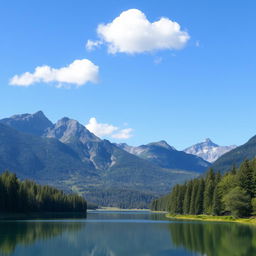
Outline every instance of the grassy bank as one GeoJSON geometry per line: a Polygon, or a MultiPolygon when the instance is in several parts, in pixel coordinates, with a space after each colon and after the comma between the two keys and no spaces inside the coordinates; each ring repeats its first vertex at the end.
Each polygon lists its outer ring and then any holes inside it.
{"type": "Polygon", "coordinates": [[[220,216],[202,215],[178,215],[166,214],[166,217],[169,218],[175,219],[194,220],[206,221],[229,222],[243,223],[250,224],[256,224],[256,219],[255,217],[247,218],[235,218],[231,216],[220,216]]]}

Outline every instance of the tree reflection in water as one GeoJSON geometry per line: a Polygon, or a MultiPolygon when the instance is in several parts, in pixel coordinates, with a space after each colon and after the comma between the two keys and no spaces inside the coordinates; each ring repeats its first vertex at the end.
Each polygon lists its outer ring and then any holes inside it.
{"type": "Polygon", "coordinates": [[[199,223],[195,222],[171,223],[169,227],[171,234],[171,238],[172,242],[175,246],[185,248],[190,251],[200,253],[203,255],[212,256],[249,256],[256,255],[256,228],[252,226],[246,225],[242,225],[234,223],[217,223],[201,222],[199,223]]]}
{"type": "Polygon", "coordinates": [[[131,214],[100,213],[89,215],[88,219],[76,221],[72,220],[52,221],[43,221],[17,222],[13,221],[5,222],[0,222],[0,255],[17,256],[23,255],[30,256],[55,256],[57,251],[58,255],[67,256],[135,256],[139,255],[156,256],[196,256],[252,256],[256,255],[256,227],[252,226],[233,223],[202,222],[192,221],[171,221],[163,217],[163,215],[145,214],[131,214]]]}
{"type": "Polygon", "coordinates": [[[33,243],[40,239],[44,240],[52,238],[61,234],[64,232],[76,232],[82,228],[86,223],[72,222],[13,222],[0,222],[0,254],[7,255],[13,253],[17,245],[28,245],[33,243]]]}

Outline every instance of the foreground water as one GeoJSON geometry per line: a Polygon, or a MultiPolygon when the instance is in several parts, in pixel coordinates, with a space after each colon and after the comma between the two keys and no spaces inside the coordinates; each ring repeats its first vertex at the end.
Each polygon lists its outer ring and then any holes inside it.
{"type": "Polygon", "coordinates": [[[192,221],[171,221],[165,218],[163,214],[155,214],[148,212],[96,212],[89,212],[87,219],[38,220],[0,221],[0,255],[11,255],[16,256],[20,255],[29,256],[97,256],[189,256],[193,255],[210,256],[252,256],[256,255],[256,229],[252,226],[233,223],[202,222],[192,221]]]}

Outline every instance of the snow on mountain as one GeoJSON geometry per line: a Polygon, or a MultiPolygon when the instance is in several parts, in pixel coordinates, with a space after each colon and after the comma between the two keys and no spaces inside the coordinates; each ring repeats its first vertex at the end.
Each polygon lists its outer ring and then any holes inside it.
{"type": "Polygon", "coordinates": [[[120,148],[130,153],[148,161],[163,168],[175,169],[195,171],[200,172],[204,172],[210,165],[210,163],[197,156],[190,154],[184,153],[186,152],[176,150],[174,147],[170,146],[167,142],[162,140],[163,141],[154,142],[136,147],[130,146],[124,143],[120,144],[115,144],[120,148]]]}
{"type": "Polygon", "coordinates": [[[219,157],[237,147],[236,145],[226,146],[220,146],[214,143],[208,138],[204,141],[202,142],[194,145],[183,150],[184,152],[198,156],[211,163],[215,162],[219,157]]]}

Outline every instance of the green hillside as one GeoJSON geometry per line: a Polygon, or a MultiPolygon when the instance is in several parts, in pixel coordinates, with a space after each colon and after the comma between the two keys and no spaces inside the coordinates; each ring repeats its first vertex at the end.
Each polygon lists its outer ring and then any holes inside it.
{"type": "Polygon", "coordinates": [[[249,160],[253,159],[256,155],[256,136],[254,136],[246,143],[245,144],[234,149],[220,157],[218,160],[213,163],[212,168],[216,171],[226,172],[232,168],[232,166],[240,166],[240,165],[243,161],[247,159],[249,160]]]}

